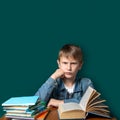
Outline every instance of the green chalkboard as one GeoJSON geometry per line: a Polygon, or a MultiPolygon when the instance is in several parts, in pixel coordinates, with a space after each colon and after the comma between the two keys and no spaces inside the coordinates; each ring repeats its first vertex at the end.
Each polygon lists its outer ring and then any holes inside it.
{"type": "MultiPolygon", "coordinates": [[[[120,117],[118,116],[120,113],[118,107],[120,101],[118,96],[120,76],[119,74],[120,62],[120,55],[119,53],[120,49],[119,45],[120,35],[120,20],[119,13],[120,9],[118,1],[53,1],[19,1],[13,0],[11,1],[0,1],[0,54],[0,104],[1,104],[6,100],[11,97],[17,96],[21,96],[34,95],[43,82],[52,74],[57,67],[57,55],[59,50],[64,44],[69,43],[74,43],[80,45],[83,51],[84,55],[84,62],[83,67],[80,73],[82,77],[83,76],[91,78],[93,82],[96,89],[101,92],[103,98],[106,99],[111,111],[115,117],[120,117]]],[[[4,113],[0,105],[0,116],[2,116],[4,113]]]]}

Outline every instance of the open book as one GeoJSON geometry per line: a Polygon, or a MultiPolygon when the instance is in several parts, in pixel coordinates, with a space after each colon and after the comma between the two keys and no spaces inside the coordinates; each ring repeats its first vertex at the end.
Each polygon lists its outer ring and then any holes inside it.
{"type": "Polygon", "coordinates": [[[88,114],[98,115],[98,116],[110,118],[110,111],[108,110],[108,106],[107,106],[104,104],[105,100],[100,99],[100,92],[99,94],[96,90],[89,86],[81,99],[80,103],[79,104],[77,103],[72,102],[68,103],[60,104],[58,108],[58,114],[60,119],[84,119],[88,116],[90,115],[88,114]]]}

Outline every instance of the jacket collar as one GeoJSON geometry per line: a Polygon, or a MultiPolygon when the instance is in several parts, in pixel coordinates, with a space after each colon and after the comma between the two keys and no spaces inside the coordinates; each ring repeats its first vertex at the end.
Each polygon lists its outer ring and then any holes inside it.
{"type": "MultiPolygon", "coordinates": [[[[83,90],[82,89],[80,82],[81,80],[82,79],[77,77],[75,80],[75,85],[74,92],[78,92],[83,90]]],[[[60,92],[61,91],[66,90],[63,82],[61,78],[59,78],[58,80],[57,78],[57,83],[59,87],[60,92]]]]}

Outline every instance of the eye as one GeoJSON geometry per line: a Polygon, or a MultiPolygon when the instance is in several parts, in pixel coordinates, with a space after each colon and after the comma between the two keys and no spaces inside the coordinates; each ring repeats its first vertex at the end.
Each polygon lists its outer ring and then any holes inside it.
{"type": "Polygon", "coordinates": [[[76,65],[78,63],[74,62],[70,64],[76,65]]]}
{"type": "Polygon", "coordinates": [[[67,62],[63,62],[63,64],[67,64],[67,62]]]}

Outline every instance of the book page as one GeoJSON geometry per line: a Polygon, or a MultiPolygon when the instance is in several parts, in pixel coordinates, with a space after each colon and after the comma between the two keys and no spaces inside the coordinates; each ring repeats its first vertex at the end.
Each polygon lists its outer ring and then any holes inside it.
{"type": "Polygon", "coordinates": [[[90,112],[88,112],[95,115],[104,117],[111,118],[110,116],[110,112],[108,111],[102,111],[98,110],[94,110],[90,112]]]}
{"type": "Polygon", "coordinates": [[[88,106],[86,107],[89,108],[93,106],[97,106],[99,104],[100,106],[100,104],[105,102],[105,100],[100,99],[96,99],[88,106]]]}
{"type": "Polygon", "coordinates": [[[92,94],[95,90],[94,88],[93,90],[93,88],[89,86],[81,99],[80,103],[79,104],[84,111],[86,111],[86,107],[89,100],[92,94]]]}
{"type": "Polygon", "coordinates": [[[94,93],[93,97],[92,95],[87,105],[88,108],[90,104],[93,103],[97,98],[98,100],[98,98],[101,94],[97,92],[92,92],[94,93]]]}
{"type": "Polygon", "coordinates": [[[90,110],[86,112],[90,112],[95,111],[105,112],[109,113],[110,111],[109,112],[108,108],[101,108],[103,107],[99,108],[95,107],[97,108],[93,108],[89,109],[90,110]]]}
{"type": "Polygon", "coordinates": [[[101,109],[104,108],[108,108],[108,106],[103,103],[100,103],[87,107],[87,112],[91,110],[92,109],[96,109],[97,108],[101,109]]]}
{"type": "Polygon", "coordinates": [[[78,103],[66,103],[64,104],[60,104],[59,107],[61,110],[59,111],[64,112],[74,110],[82,110],[82,109],[79,105],[78,103]]]}

